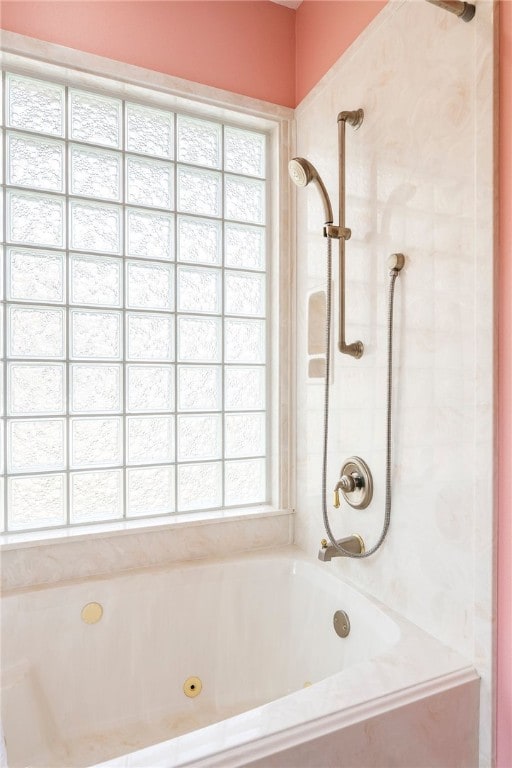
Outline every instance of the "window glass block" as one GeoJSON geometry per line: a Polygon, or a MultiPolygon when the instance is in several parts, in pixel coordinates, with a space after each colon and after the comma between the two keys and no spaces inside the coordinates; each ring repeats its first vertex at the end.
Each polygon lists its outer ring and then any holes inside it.
{"type": "Polygon", "coordinates": [[[66,479],[63,474],[54,475],[10,478],[8,482],[9,524],[11,530],[21,530],[65,525],[66,519],[66,479]]]}
{"type": "Polygon", "coordinates": [[[146,467],[148,468],[127,469],[127,516],[141,516],[163,514],[173,512],[175,508],[174,467],[146,467]]]}
{"type": "Polygon", "coordinates": [[[221,125],[212,120],[174,114],[164,109],[135,104],[74,88],[69,89],[29,77],[7,74],[5,156],[0,158],[0,174],[9,187],[0,214],[5,211],[5,287],[0,269],[0,298],[7,298],[7,368],[0,367],[0,391],[5,380],[6,435],[4,443],[0,426],[0,452],[7,445],[9,517],[11,531],[119,519],[221,507],[225,483],[228,505],[265,501],[266,296],[265,257],[266,135],[221,125]]]}
{"type": "Polygon", "coordinates": [[[167,463],[174,460],[174,417],[168,416],[143,417],[138,416],[129,416],[127,420],[127,428],[128,464],[137,464],[167,463]]]}
{"type": "Polygon", "coordinates": [[[122,430],[121,418],[72,418],[70,427],[71,449],[71,466],[75,467],[112,466],[122,464],[123,459],[122,430]]]}
{"type": "Polygon", "coordinates": [[[225,370],[225,410],[263,410],[265,407],[265,367],[244,367],[228,366],[225,370]]]}
{"type": "Polygon", "coordinates": [[[265,290],[266,286],[265,275],[226,271],[225,274],[225,296],[224,313],[234,315],[242,315],[263,317],[265,314],[265,290]]]}
{"type": "Polygon", "coordinates": [[[8,422],[8,471],[13,473],[42,471],[63,469],[65,465],[65,419],[40,419],[38,420],[18,420],[8,422]]]}
{"type": "Polygon", "coordinates": [[[265,231],[263,228],[226,222],[225,227],[225,265],[234,268],[257,270],[265,270],[265,231]]]}
{"type": "Polygon", "coordinates": [[[178,161],[215,168],[219,168],[221,164],[221,125],[185,116],[178,116],[177,124],[178,150],[178,161]]]}
{"type": "Polygon", "coordinates": [[[9,315],[8,343],[10,357],[41,358],[63,358],[65,354],[65,335],[64,310],[55,308],[31,307],[21,307],[11,306],[8,311],[9,315]]]}
{"type": "Polygon", "coordinates": [[[16,363],[10,363],[8,369],[8,415],[18,416],[65,414],[65,369],[63,363],[46,364],[16,363]]]}
{"type": "Polygon", "coordinates": [[[121,314],[113,312],[100,312],[81,310],[70,310],[70,354],[72,358],[120,359],[122,355],[121,324],[121,314]]]}
{"type": "Polygon", "coordinates": [[[265,414],[256,413],[225,414],[225,454],[226,458],[231,458],[257,456],[261,456],[265,454],[265,414]]]}
{"type": "Polygon", "coordinates": [[[7,134],[7,183],[17,186],[23,186],[57,192],[64,192],[64,142],[48,139],[40,139],[27,135],[7,134]]]}
{"type": "Polygon", "coordinates": [[[118,519],[123,517],[122,486],[122,470],[111,470],[108,471],[71,473],[70,478],[71,502],[70,517],[71,523],[83,523],[118,519]]]}
{"type": "Polygon", "coordinates": [[[235,363],[265,363],[265,321],[257,320],[248,320],[226,319],[225,324],[225,361],[235,363]]]}
{"type": "Polygon", "coordinates": [[[174,217],[168,214],[152,212],[134,209],[127,209],[127,255],[134,257],[171,260],[173,256],[174,217]]]}
{"type": "Polygon", "coordinates": [[[177,469],[178,473],[178,510],[187,511],[220,507],[222,503],[222,466],[221,462],[184,465],[179,465],[177,469]]]}
{"type": "Polygon", "coordinates": [[[222,179],[220,172],[204,171],[188,168],[178,167],[178,209],[183,212],[187,212],[202,215],[221,216],[221,201],[222,179]]]}
{"type": "Polygon", "coordinates": [[[117,307],[121,306],[122,302],[122,272],[121,274],[122,264],[119,260],[106,257],[98,257],[82,255],[72,255],[71,260],[71,280],[70,303],[79,304],[94,304],[117,307]]]}
{"type": "Polygon", "coordinates": [[[211,270],[199,268],[178,267],[178,311],[216,314],[221,312],[221,275],[220,270],[211,270]]]}
{"type": "Polygon", "coordinates": [[[266,478],[265,474],[266,468],[264,459],[252,459],[243,461],[229,461],[225,463],[225,506],[253,504],[258,503],[263,503],[267,500],[266,495],[266,478]]]}
{"type": "Polygon", "coordinates": [[[37,251],[10,247],[7,251],[7,297],[12,300],[21,301],[52,302],[62,303],[65,299],[64,278],[64,258],[62,254],[44,251],[37,251]]]}
{"type": "Polygon", "coordinates": [[[257,180],[225,175],[225,218],[240,221],[261,224],[265,223],[265,182],[257,180]]]}
{"type": "Polygon", "coordinates": [[[70,205],[71,229],[71,248],[75,250],[90,251],[118,254],[121,252],[121,212],[119,207],[82,202],[71,200],[70,205]]]}
{"type": "Polygon", "coordinates": [[[222,248],[221,241],[222,231],[220,222],[209,220],[179,216],[178,221],[178,257],[180,261],[209,264],[210,265],[220,265],[222,260],[222,248]]]}
{"type": "Polygon", "coordinates": [[[121,155],[116,153],[78,146],[70,146],[70,190],[71,194],[117,201],[121,199],[121,155]]]}
{"type": "Polygon", "coordinates": [[[220,415],[180,415],[178,419],[178,461],[189,461],[221,458],[222,444],[222,425],[220,415]]]}
{"type": "Polygon", "coordinates": [[[236,173],[264,177],[266,161],[265,155],[266,139],[265,135],[226,126],[224,137],[224,154],[225,170],[236,173]]]}
{"type": "Polygon", "coordinates": [[[13,74],[7,74],[7,122],[10,126],[32,131],[60,136],[64,135],[64,109],[65,91],[64,87],[53,83],[49,83],[13,74]]]}
{"type": "Polygon", "coordinates": [[[178,410],[183,411],[215,411],[221,409],[222,400],[221,379],[221,370],[219,366],[178,366],[178,410]]]}
{"type": "Polygon", "coordinates": [[[71,393],[71,410],[75,413],[115,413],[121,411],[122,379],[121,365],[89,364],[71,364],[70,369],[71,393]]]}
{"type": "Polygon", "coordinates": [[[170,411],[174,409],[174,366],[164,365],[127,365],[128,385],[128,398],[127,409],[132,412],[149,412],[170,411]]]}
{"type": "Polygon", "coordinates": [[[120,144],[121,128],[121,101],[77,90],[70,90],[70,135],[72,139],[99,145],[118,148],[120,144]]]}
{"type": "Polygon", "coordinates": [[[64,246],[64,228],[65,224],[64,211],[64,200],[56,197],[27,192],[7,191],[7,239],[13,242],[25,243],[30,245],[51,246],[59,248],[64,246]]]}
{"type": "Polygon", "coordinates": [[[131,308],[140,308],[158,310],[173,310],[174,270],[173,266],[161,263],[139,262],[127,262],[127,300],[126,305],[131,308]]]}
{"type": "Polygon", "coordinates": [[[178,338],[179,360],[185,362],[198,362],[213,363],[221,361],[221,330],[220,319],[214,318],[179,317],[178,322],[178,338]]]}
{"type": "Polygon", "coordinates": [[[132,204],[160,208],[171,208],[173,201],[173,165],[164,161],[148,160],[142,158],[128,157],[127,162],[127,201],[132,204]]]}
{"type": "Polygon", "coordinates": [[[149,314],[128,313],[127,317],[128,359],[139,360],[171,362],[174,358],[174,317],[149,314]]]}
{"type": "Polygon", "coordinates": [[[71,286],[70,295],[70,303],[77,304],[93,304],[117,307],[121,306],[122,302],[121,291],[122,271],[122,262],[114,258],[89,256],[85,255],[72,255],[70,259],[71,286]]]}
{"type": "Polygon", "coordinates": [[[126,146],[129,151],[162,157],[171,158],[173,154],[173,114],[171,113],[135,104],[126,104],[126,146]]]}

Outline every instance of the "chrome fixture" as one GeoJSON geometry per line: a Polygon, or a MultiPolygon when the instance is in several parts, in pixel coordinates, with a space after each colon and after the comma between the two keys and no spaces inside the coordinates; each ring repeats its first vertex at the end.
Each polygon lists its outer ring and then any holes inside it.
{"type": "Polygon", "coordinates": [[[330,545],[326,539],[322,539],[320,549],[318,553],[318,559],[324,562],[329,562],[333,557],[354,556],[362,556],[365,552],[365,547],[363,539],[357,534],[352,535],[335,541],[338,546],[330,545]]]}
{"type": "Polygon", "coordinates": [[[362,342],[358,341],[347,344],[345,337],[345,240],[349,239],[352,231],[345,229],[345,127],[347,123],[355,129],[359,128],[363,121],[364,113],[362,109],[354,111],[344,111],[340,112],[337,119],[338,125],[339,186],[339,229],[338,234],[328,228],[326,233],[328,237],[336,238],[339,242],[339,316],[338,339],[338,348],[341,353],[349,355],[358,359],[363,355],[364,347],[362,342]]]}
{"type": "Polygon", "coordinates": [[[331,203],[325,186],[317,170],[310,162],[303,158],[298,157],[291,159],[288,165],[289,174],[293,182],[299,187],[305,187],[312,181],[317,185],[324,205],[325,221],[326,226],[332,224],[333,220],[333,215],[331,203]]]}
{"type": "Polygon", "coordinates": [[[391,277],[396,276],[401,270],[405,264],[405,256],[401,253],[394,253],[389,256],[387,260],[387,266],[390,270],[391,277]]]}
{"type": "MultiPolygon", "coordinates": [[[[395,281],[405,262],[404,254],[394,253],[389,259],[390,279],[388,305],[388,344],[386,431],[386,482],[384,520],[379,538],[370,549],[366,550],[362,538],[356,534],[336,541],[331,529],[327,508],[327,472],[329,417],[329,394],[331,355],[332,269],[332,240],[337,239],[339,243],[339,333],[338,350],[359,359],[364,350],[361,340],[348,344],[345,340],[345,241],[351,237],[351,230],[345,227],[345,127],[347,123],[356,129],[362,124],[364,117],[363,109],[353,111],[343,111],[338,114],[339,220],[337,225],[333,224],[332,208],[327,191],[315,167],[306,159],[299,157],[293,158],[288,165],[291,180],[299,187],[304,187],[314,180],[322,198],[325,216],[324,234],[327,245],[325,328],[325,371],[322,476],[322,505],[323,521],[328,540],[322,540],[318,556],[321,561],[329,561],[334,557],[366,558],[374,554],[382,545],[387,535],[391,517],[391,473],[392,373],[393,366],[392,343],[394,291],[395,281]]],[[[334,491],[334,508],[340,507],[340,491],[349,504],[357,509],[364,509],[370,504],[373,493],[373,483],[370,471],[364,461],[356,456],[344,462],[339,479],[334,491]]]]}
{"type": "Polygon", "coordinates": [[[357,509],[364,509],[370,504],[373,494],[373,485],[372,476],[368,466],[360,457],[352,457],[343,464],[340,474],[340,479],[336,485],[334,491],[333,505],[336,509],[340,507],[340,491],[349,505],[357,509]]]}
{"type": "Polygon", "coordinates": [[[452,13],[459,17],[462,21],[467,22],[471,21],[473,19],[476,10],[475,5],[465,2],[462,0],[426,0],[428,2],[452,13]]]}
{"type": "Polygon", "coordinates": [[[338,610],[334,613],[333,620],[333,625],[336,633],[340,638],[345,638],[349,635],[350,631],[350,621],[348,616],[346,612],[342,610],[338,610]]]}
{"type": "Polygon", "coordinates": [[[345,241],[351,237],[351,230],[345,227],[345,128],[346,122],[357,130],[363,122],[364,114],[362,108],[354,111],[344,111],[340,112],[337,119],[338,125],[339,194],[339,225],[333,225],[333,217],[332,208],[326,188],[314,166],[307,160],[303,158],[293,158],[289,163],[289,173],[292,180],[298,187],[306,187],[312,180],[316,183],[321,195],[324,207],[325,217],[324,235],[329,239],[337,239],[339,243],[339,331],[338,348],[341,353],[350,355],[358,359],[362,356],[364,348],[362,342],[358,341],[347,344],[345,338],[345,241]]]}

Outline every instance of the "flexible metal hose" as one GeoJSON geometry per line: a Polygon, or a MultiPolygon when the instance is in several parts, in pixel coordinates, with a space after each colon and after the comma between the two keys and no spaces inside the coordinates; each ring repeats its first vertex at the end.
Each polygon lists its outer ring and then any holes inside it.
{"type": "Polygon", "coordinates": [[[345,556],[357,559],[363,559],[372,555],[380,548],[386,537],[389,528],[391,516],[391,457],[392,405],[392,370],[393,352],[392,342],[394,289],[399,269],[391,269],[390,274],[390,281],[388,299],[388,328],[387,361],[386,451],[386,472],[385,505],[384,523],[379,538],[374,546],[360,554],[349,552],[339,545],[333,535],[328,518],[327,503],[327,463],[329,416],[329,389],[330,367],[331,327],[332,286],[332,247],[331,238],[327,238],[327,277],[326,300],[326,346],[325,369],[324,421],[323,444],[322,487],[323,520],[326,533],[332,546],[345,556]]]}

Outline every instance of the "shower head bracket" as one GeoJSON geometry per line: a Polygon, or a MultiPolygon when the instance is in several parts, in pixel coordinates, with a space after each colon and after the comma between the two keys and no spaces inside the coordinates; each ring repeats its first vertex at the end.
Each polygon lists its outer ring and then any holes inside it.
{"type": "Polygon", "coordinates": [[[344,227],[337,226],[332,224],[329,224],[324,227],[324,236],[333,239],[341,239],[348,240],[351,236],[351,229],[344,227]]]}

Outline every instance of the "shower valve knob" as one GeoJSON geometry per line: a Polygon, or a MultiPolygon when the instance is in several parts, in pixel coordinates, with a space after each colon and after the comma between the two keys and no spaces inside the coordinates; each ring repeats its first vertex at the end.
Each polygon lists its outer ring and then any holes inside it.
{"type": "Polygon", "coordinates": [[[337,488],[341,489],[343,493],[350,493],[354,491],[356,487],[361,485],[359,477],[357,474],[354,473],[350,475],[342,475],[338,483],[337,488]]]}

